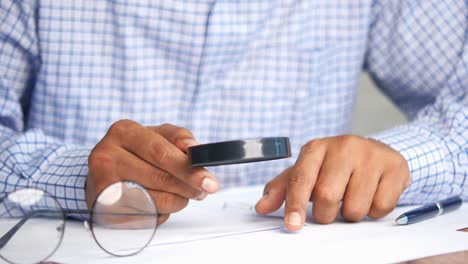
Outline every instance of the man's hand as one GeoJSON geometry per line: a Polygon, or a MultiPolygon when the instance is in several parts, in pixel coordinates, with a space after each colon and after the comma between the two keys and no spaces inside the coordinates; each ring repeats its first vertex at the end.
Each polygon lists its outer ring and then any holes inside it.
{"type": "Polygon", "coordinates": [[[122,120],[113,124],[103,138],[92,151],[88,161],[89,173],[86,186],[86,196],[88,207],[91,207],[98,194],[110,184],[120,181],[132,181],[146,188],[153,198],[158,209],[158,213],[162,215],[159,219],[159,223],[166,221],[170,213],[176,212],[184,208],[188,203],[189,199],[202,199],[218,190],[219,184],[216,178],[204,168],[192,168],[185,153],[188,147],[198,144],[191,133],[186,129],[167,124],[155,127],[145,127],[133,121],[127,120],[122,120]]]}
{"type": "Polygon", "coordinates": [[[265,186],[265,196],[256,204],[256,211],[261,214],[268,214],[278,209],[286,200],[285,215],[285,226],[290,230],[298,230],[302,228],[305,221],[307,205],[309,201],[313,201],[313,216],[318,223],[327,224],[335,220],[341,207],[341,213],[345,220],[352,221],[360,221],[366,216],[376,219],[383,217],[394,209],[399,199],[400,194],[411,184],[409,169],[407,162],[403,156],[388,146],[377,141],[356,136],[338,136],[310,141],[304,146],[294,166],[289,168],[265,186]]]}

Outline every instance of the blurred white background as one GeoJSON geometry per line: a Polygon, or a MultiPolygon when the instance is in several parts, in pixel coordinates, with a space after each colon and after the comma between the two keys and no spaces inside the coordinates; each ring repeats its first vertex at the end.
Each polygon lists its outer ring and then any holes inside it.
{"type": "Polygon", "coordinates": [[[386,98],[375,86],[367,74],[364,74],[361,82],[361,86],[359,90],[355,111],[353,117],[353,124],[352,133],[359,135],[367,135],[398,125],[406,123],[406,119],[402,113],[397,109],[395,105],[386,98]]]}

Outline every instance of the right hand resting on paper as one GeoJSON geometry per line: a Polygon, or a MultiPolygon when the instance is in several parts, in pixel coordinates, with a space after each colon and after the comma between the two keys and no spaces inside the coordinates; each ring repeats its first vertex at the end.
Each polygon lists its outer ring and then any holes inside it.
{"type": "Polygon", "coordinates": [[[219,187],[219,182],[210,172],[202,168],[192,168],[185,153],[188,147],[199,144],[194,138],[191,132],[186,129],[168,124],[152,127],[145,127],[131,120],[122,120],[113,124],[99,143],[95,146],[90,155],[88,162],[89,172],[86,187],[86,198],[89,209],[99,193],[111,184],[120,181],[132,181],[145,187],[155,202],[159,215],[158,224],[165,222],[168,218],[170,213],[176,212],[184,208],[188,203],[189,199],[203,200],[207,194],[215,193],[219,187]]]}

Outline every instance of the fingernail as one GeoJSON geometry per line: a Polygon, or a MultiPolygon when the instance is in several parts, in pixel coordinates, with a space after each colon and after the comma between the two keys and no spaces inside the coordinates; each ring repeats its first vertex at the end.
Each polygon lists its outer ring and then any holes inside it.
{"type": "Polygon", "coordinates": [[[186,146],[189,147],[201,144],[199,142],[193,139],[187,138],[189,139],[184,139],[183,141],[186,146]]]}
{"type": "Polygon", "coordinates": [[[208,193],[206,192],[202,192],[203,193],[198,196],[199,197],[194,198],[199,201],[203,200],[207,197],[208,193]]]}
{"type": "Polygon", "coordinates": [[[210,178],[206,177],[202,182],[202,186],[201,186],[204,191],[208,193],[215,193],[218,189],[218,183],[214,180],[210,178]]]}
{"type": "Polygon", "coordinates": [[[291,226],[300,227],[302,225],[302,221],[301,216],[300,214],[296,212],[293,212],[289,214],[287,220],[287,224],[291,226]]]}

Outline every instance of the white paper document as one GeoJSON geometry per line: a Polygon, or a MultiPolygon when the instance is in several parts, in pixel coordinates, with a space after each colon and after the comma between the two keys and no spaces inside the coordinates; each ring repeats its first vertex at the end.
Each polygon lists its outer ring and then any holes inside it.
{"type": "MultiPolygon", "coordinates": [[[[281,210],[270,216],[261,216],[256,214],[253,207],[262,194],[263,187],[255,187],[230,189],[208,197],[203,201],[191,201],[187,208],[171,216],[168,222],[159,227],[153,240],[147,248],[135,256],[119,258],[108,255],[97,246],[89,232],[84,228],[82,223],[69,221],[65,230],[65,237],[59,250],[49,260],[61,263],[292,263],[296,262],[331,263],[345,262],[350,263],[384,263],[395,262],[468,249],[468,233],[455,231],[468,226],[468,206],[464,205],[459,210],[416,224],[405,226],[395,226],[393,220],[400,214],[410,208],[398,208],[390,215],[379,221],[368,220],[358,223],[346,223],[339,220],[331,225],[319,225],[309,220],[307,225],[299,232],[291,233],[284,230],[281,210]]],[[[115,237],[116,243],[127,243],[115,237]]]]}

